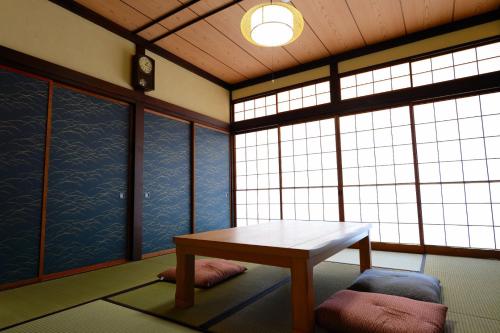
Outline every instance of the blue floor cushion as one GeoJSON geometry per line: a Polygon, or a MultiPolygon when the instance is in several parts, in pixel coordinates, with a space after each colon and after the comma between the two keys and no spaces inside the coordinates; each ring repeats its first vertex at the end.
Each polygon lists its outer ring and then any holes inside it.
{"type": "Polygon", "coordinates": [[[399,296],[422,301],[437,303],[441,303],[441,289],[440,282],[437,278],[427,275],[421,273],[378,269],[369,269],[359,276],[355,281],[348,289],[356,291],[378,293],[399,296]]]}

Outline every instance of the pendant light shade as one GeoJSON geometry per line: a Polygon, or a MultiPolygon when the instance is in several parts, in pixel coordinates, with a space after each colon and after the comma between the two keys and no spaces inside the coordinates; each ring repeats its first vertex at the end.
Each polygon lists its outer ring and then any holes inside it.
{"type": "Polygon", "coordinates": [[[277,3],[266,3],[255,6],[245,13],[241,22],[241,31],[245,38],[254,45],[266,47],[273,47],[282,46],[291,43],[299,37],[303,29],[304,23],[301,13],[294,7],[288,4],[279,2],[277,3]]]}

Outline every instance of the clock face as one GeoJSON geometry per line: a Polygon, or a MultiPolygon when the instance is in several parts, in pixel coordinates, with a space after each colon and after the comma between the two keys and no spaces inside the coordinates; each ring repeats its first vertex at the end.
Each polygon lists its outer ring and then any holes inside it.
{"type": "Polygon", "coordinates": [[[152,72],[153,66],[153,65],[150,59],[144,56],[139,58],[139,66],[140,68],[144,73],[149,74],[152,72]]]}

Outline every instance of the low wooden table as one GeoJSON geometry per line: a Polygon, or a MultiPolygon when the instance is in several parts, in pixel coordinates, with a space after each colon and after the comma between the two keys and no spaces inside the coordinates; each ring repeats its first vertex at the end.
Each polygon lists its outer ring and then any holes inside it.
{"type": "Polygon", "coordinates": [[[314,310],[315,304],[313,282],[313,267],[331,256],[355,243],[359,242],[360,260],[360,268],[361,272],[371,267],[371,250],[369,236],[370,224],[326,222],[318,221],[293,221],[285,220],[243,227],[239,227],[175,237],[177,261],[176,307],[183,308],[191,307],[194,303],[194,255],[198,255],[250,262],[287,268],[291,268],[291,293],[293,321],[293,333],[309,333],[314,331],[314,310]]]}

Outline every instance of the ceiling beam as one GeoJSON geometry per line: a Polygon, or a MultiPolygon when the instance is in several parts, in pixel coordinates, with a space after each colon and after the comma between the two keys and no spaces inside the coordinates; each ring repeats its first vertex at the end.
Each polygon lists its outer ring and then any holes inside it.
{"type": "Polygon", "coordinates": [[[196,23],[209,17],[230,7],[242,1],[243,0],[234,0],[224,5],[214,9],[206,13],[175,28],[170,30],[167,32],[150,40],[149,39],[150,43],[156,43],[156,42],[165,38],[172,34],[173,34],[196,23]]]}
{"type": "Polygon", "coordinates": [[[166,59],[222,87],[226,89],[230,89],[230,84],[219,78],[194,65],[172,53],[156,45],[150,43],[145,39],[132,33],[128,30],[82,5],[74,1],[58,0],[48,0],[51,2],[83,18],[96,24],[113,33],[166,59]]]}
{"type": "Polygon", "coordinates": [[[132,31],[133,34],[137,34],[149,28],[154,25],[159,23],[164,20],[189,7],[200,1],[201,0],[193,0],[188,2],[187,2],[173,9],[162,15],[151,21],[132,31]]]}

